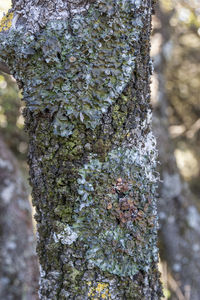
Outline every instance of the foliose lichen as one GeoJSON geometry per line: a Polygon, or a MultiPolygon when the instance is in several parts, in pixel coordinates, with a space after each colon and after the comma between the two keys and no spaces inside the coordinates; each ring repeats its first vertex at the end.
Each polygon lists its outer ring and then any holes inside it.
{"type": "Polygon", "coordinates": [[[64,231],[57,233],[59,234],[55,233],[54,232],[53,237],[55,242],[59,242],[59,240],[62,244],[66,245],[64,244],[71,245],[75,240],[76,242],[77,237],[78,237],[77,233],[74,232],[70,227],[71,226],[66,225],[63,230],[64,231]]]}
{"type": "Polygon", "coordinates": [[[46,28],[38,34],[34,35],[27,32],[22,38],[20,32],[15,31],[9,33],[8,44],[14,42],[15,52],[17,54],[14,68],[22,67],[22,60],[26,59],[30,60],[26,66],[26,70],[27,76],[23,78],[23,94],[29,108],[34,111],[44,111],[48,109],[54,113],[54,133],[66,137],[71,135],[75,127],[77,118],[89,128],[94,129],[100,122],[102,115],[106,113],[110,105],[117,99],[124,89],[129,81],[135,68],[135,61],[138,52],[137,45],[139,41],[141,29],[143,25],[142,20],[142,16],[138,15],[134,17],[134,9],[140,5],[135,1],[124,1],[118,0],[113,7],[111,0],[104,4],[100,1],[95,4],[89,9],[87,17],[77,14],[69,21],[54,20],[50,21],[46,28]],[[30,87],[41,86],[39,94],[30,91],[30,87]]]}
{"type": "Polygon", "coordinates": [[[74,221],[73,228],[80,233],[80,239],[89,245],[86,254],[87,259],[103,270],[121,276],[132,276],[142,269],[146,271],[150,268],[152,257],[156,260],[157,250],[153,254],[149,250],[152,246],[155,242],[157,223],[154,195],[158,176],[155,171],[156,153],[153,147],[154,138],[147,136],[146,144],[138,141],[137,148],[133,148],[125,146],[115,149],[109,152],[104,162],[100,162],[97,158],[93,158],[79,170],[80,177],[77,182],[79,186],[78,192],[79,196],[75,208],[78,216],[74,221]],[[99,203],[104,209],[99,210],[99,203]],[[90,237],[89,232],[94,232],[90,237]],[[149,148],[150,142],[151,138],[151,147],[149,148]],[[105,208],[108,212],[105,214],[105,208]],[[88,225],[87,220],[90,220],[88,225]]]}

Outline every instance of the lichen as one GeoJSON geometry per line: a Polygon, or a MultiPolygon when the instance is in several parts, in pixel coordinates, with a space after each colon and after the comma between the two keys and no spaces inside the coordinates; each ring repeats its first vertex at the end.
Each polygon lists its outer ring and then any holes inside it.
{"type": "Polygon", "coordinates": [[[9,30],[12,25],[13,13],[7,13],[6,15],[2,17],[0,24],[0,33],[1,31],[5,31],[9,30]]]}
{"type": "Polygon", "coordinates": [[[112,299],[110,298],[111,294],[109,292],[109,285],[108,283],[100,282],[95,283],[95,286],[93,286],[91,281],[88,281],[87,283],[89,288],[88,297],[88,298],[92,300],[105,299],[112,299]]]}
{"type": "Polygon", "coordinates": [[[96,157],[90,159],[89,163],[85,164],[84,168],[79,169],[80,178],[78,180],[79,188],[78,192],[79,196],[77,200],[76,209],[79,214],[74,227],[89,248],[86,253],[87,259],[103,270],[121,276],[134,276],[140,269],[148,270],[151,262],[151,255],[156,259],[157,252],[150,254],[149,250],[152,246],[156,233],[157,225],[156,212],[154,208],[154,200],[151,193],[155,193],[154,183],[159,179],[155,170],[155,160],[156,152],[154,147],[149,148],[149,136],[146,142],[141,149],[139,141],[136,149],[130,149],[126,146],[113,150],[108,153],[104,163],[99,161],[96,157]],[[107,215],[103,212],[97,210],[100,201],[103,208],[107,208],[107,215]],[[85,221],[90,217],[91,228],[85,221]],[[88,231],[95,231],[89,238],[88,231]],[[119,224],[113,223],[113,220],[118,220],[119,224]],[[93,212],[91,217],[91,211],[93,212]]]}
{"type": "Polygon", "coordinates": [[[54,233],[53,236],[54,240],[56,243],[60,241],[61,243],[65,245],[65,244],[70,245],[74,242],[75,242],[78,236],[76,232],[73,231],[70,227],[71,226],[65,225],[64,230],[58,233],[54,233]]]}
{"type": "Polygon", "coordinates": [[[88,128],[94,129],[99,124],[103,114],[107,112],[108,108],[119,96],[125,88],[131,77],[135,68],[135,62],[137,51],[133,45],[138,43],[141,29],[143,25],[141,16],[134,17],[134,9],[136,4],[132,1],[117,1],[115,5],[115,9],[111,9],[112,0],[106,2],[106,6],[101,6],[101,1],[90,8],[86,19],[84,15],[75,15],[70,23],[70,28],[68,22],[59,20],[50,21],[46,28],[39,35],[35,36],[30,33],[24,36],[20,43],[17,39],[17,49],[21,48],[19,57],[17,57],[18,63],[26,57],[30,60],[28,64],[36,67],[34,69],[27,67],[27,77],[23,78],[24,82],[24,99],[31,110],[35,111],[49,109],[55,111],[54,118],[54,133],[66,137],[72,135],[77,118],[88,128]],[[29,86],[38,86],[44,86],[39,95],[33,93],[30,96],[29,86]],[[37,63],[38,57],[42,68],[37,63]],[[59,71],[53,72],[53,67],[59,71]],[[45,80],[41,80],[42,73],[45,80]]]}

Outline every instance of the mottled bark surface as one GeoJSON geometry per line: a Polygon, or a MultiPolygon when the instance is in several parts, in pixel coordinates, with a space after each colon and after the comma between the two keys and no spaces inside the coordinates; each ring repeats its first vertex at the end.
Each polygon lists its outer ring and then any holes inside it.
{"type": "Polygon", "coordinates": [[[134,1],[130,0],[106,1],[100,0],[86,4],[82,1],[74,2],[73,7],[67,7],[68,1],[58,1],[56,8],[51,2],[30,1],[16,2],[14,8],[18,10],[12,17],[12,26],[5,24],[0,51],[23,90],[23,97],[27,104],[24,114],[30,139],[29,146],[29,159],[31,182],[33,189],[33,202],[37,209],[36,217],[39,237],[37,249],[41,266],[40,299],[159,299],[160,293],[159,274],[157,268],[158,256],[156,244],[157,230],[157,217],[155,193],[157,182],[155,140],[151,131],[150,94],[149,85],[151,69],[149,54],[149,41],[152,5],[151,1],[134,1]]]}
{"type": "Polygon", "coordinates": [[[23,182],[22,176],[19,170],[19,167],[7,147],[0,137],[0,299],[5,300],[34,300],[38,299],[37,293],[38,285],[38,267],[35,249],[35,242],[33,234],[31,211],[27,192],[23,182]]]}
{"type": "Polygon", "coordinates": [[[155,105],[153,122],[154,126],[154,132],[158,141],[159,155],[159,159],[161,163],[160,170],[162,182],[160,183],[159,190],[160,199],[158,208],[160,220],[161,259],[166,260],[171,271],[174,277],[180,285],[181,290],[186,299],[198,300],[200,296],[200,263],[199,259],[200,251],[200,232],[199,228],[200,222],[200,215],[194,201],[193,196],[187,184],[184,182],[179,173],[174,155],[174,148],[168,130],[168,122],[167,109],[168,105],[167,96],[165,88],[165,79],[164,74],[167,62],[167,58],[170,59],[170,52],[166,58],[164,49],[170,43],[170,29],[169,25],[170,15],[164,14],[159,9],[156,14],[160,21],[161,27],[155,29],[157,34],[161,34],[161,40],[160,49],[155,58],[155,71],[158,82],[157,100],[155,105]]]}

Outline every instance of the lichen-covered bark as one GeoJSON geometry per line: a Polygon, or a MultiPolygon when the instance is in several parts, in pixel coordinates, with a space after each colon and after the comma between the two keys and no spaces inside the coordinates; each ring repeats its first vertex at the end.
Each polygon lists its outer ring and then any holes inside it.
{"type": "MultiPolygon", "coordinates": [[[[57,14],[51,12],[48,5],[49,22],[38,17],[38,31],[31,26],[29,6],[21,7],[21,15],[13,18],[14,25],[2,33],[1,57],[5,59],[23,91],[23,97],[27,104],[24,114],[30,139],[29,146],[29,159],[31,183],[33,190],[33,202],[37,209],[38,244],[37,249],[41,266],[40,299],[159,299],[161,293],[157,267],[158,257],[156,244],[157,228],[156,195],[157,175],[155,171],[156,157],[155,141],[150,128],[151,117],[149,101],[150,96],[149,85],[151,69],[149,54],[149,40],[152,5],[151,1],[115,0],[90,2],[81,9],[79,1],[76,11],[75,6],[62,15],[58,9],[57,14]]],[[[59,1],[59,7],[66,11],[65,2],[59,1]]],[[[37,7],[41,8],[37,1],[32,1],[33,7],[37,7]]]]}
{"type": "Polygon", "coordinates": [[[37,300],[38,276],[38,267],[35,249],[35,242],[33,232],[30,206],[25,186],[17,164],[9,150],[0,137],[0,246],[0,299],[5,300],[37,300]]]}
{"type": "MultiPolygon", "coordinates": [[[[160,218],[160,251],[161,259],[166,260],[170,271],[179,284],[182,293],[186,299],[198,300],[200,293],[200,264],[199,260],[200,250],[200,232],[199,228],[200,222],[200,214],[194,200],[194,198],[186,182],[184,182],[180,175],[176,164],[176,160],[174,154],[174,148],[168,130],[168,118],[167,114],[168,100],[165,85],[165,77],[164,75],[167,63],[168,62],[163,50],[170,41],[170,26],[169,28],[170,15],[164,14],[161,9],[158,9],[156,14],[160,21],[161,27],[155,29],[157,34],[161,34],[161,43],[155,58],[155,74],[158,80],[157,100],[155,106],[153,118],[153,129],[158,141],[159,159],[161,163],[160,168],[161,179],[162,181],[159,186],[159,201],[158,210],[160,218]]],[[[177,299],[177,297],[172,297],[172,299],[177,299]]],[[[169,60],[170,57],[168,52],[169,60]]]]}

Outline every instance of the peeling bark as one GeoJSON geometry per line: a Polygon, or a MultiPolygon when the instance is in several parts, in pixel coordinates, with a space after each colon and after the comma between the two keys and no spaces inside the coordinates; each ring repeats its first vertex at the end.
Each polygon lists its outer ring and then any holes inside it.
{"type": "Polygon", "coordinates": [[[29,135],[29,152],[30,178],[33,189],[33,202],[36,208],[36,218],[39,238],[37,249],[41,266],[40,299],[155,299],[160,299],[161,291],[157,267],[158,257],[156,242],[157,235],[156,189],[158,176],[155,170],[157,154],[154,137],[151,132],[150,85],[151,62],[149,57],[152,2],[144,0],[140,1],[126,0],[108,1],[100,0],[93,2],[74,1],[70,8],[68,1],[23,1],[14,2],[12,26],[6,25],[1,37],[0,55],[8,64],[19,84],[23,89],[23,96],[27,105],[24,114],[29,135]]]}
{"type": "Polygon", "coordinates": [[[35,243],[33,233],[31,212],[30,205],[28,201],[28,195],[22,179],[22,176],[19,171],[19,167],[12,155],[4,143],[1,137],[0,142],[0,245],[1,243],[0,252],[0,299],[9,300],[19,300],[23,299],[28,300],[34,300],[38,299],[37,293],[38,283],[37,281],[38,271],[37,259],[35,250],[35,243]]]}

